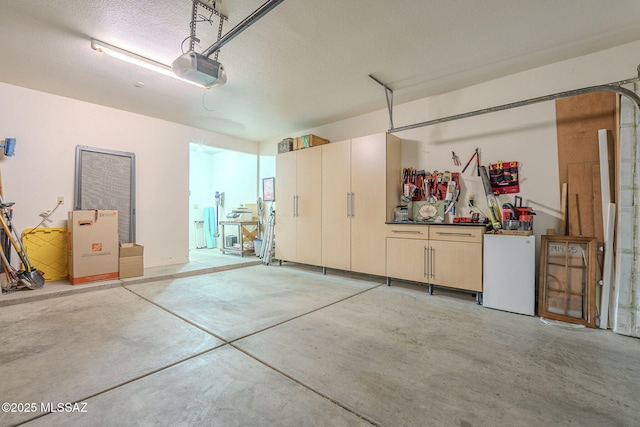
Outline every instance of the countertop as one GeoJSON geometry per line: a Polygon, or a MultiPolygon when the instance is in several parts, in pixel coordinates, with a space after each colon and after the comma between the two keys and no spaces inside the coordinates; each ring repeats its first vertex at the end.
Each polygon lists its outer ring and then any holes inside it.
{"type": "Polygon", "coordinates": [[[388,221],[384,224],[395,225],[417,225],[440,226],[454,226],[467,227],[471,226],[480,227],[488,227],[491,225],[488,223],[468,223],[463,222],[457,223],[433,222],[428,222],[406,221],[388,221]]]}

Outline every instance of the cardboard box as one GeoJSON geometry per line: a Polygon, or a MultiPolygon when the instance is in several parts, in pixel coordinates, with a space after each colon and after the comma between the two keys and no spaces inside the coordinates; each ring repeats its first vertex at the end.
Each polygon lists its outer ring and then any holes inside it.
{"type": "Polygon", "coordinates": [[[70,211],[68,215],[68,275],[70,282],[74,285],[103,280],[118,279],[118,258],[119,254],[118,235],[118,210],[82,210],[80,211],[70,211]]]}
{"type": "Polygon", "coordinates": [[[144,274],[143,252],[144,246],[132,243],[120,243],[119,262],[119,275],[120,279],[141,276],[144,274]]]}
{"type": "Polygon", "coordinates": [[[326,139],[319,137],[315,135],[310,134],[308,135],[304,135],[295,139],[295,150],[299,149],[308,148],[325,144],[329,143],[330,141],[326,139]]]}
{"type": "Polygon", "coordinates": [[[279,142],[278,145],[278,154],[287,152],[295,150],[294,149],[294,143],[296,141],[292,138],[286,138],[279,142]]]}

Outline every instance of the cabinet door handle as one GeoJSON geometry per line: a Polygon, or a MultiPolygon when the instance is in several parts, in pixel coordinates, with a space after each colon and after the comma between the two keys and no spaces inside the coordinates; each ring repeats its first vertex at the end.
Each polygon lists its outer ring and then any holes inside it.
{"type": "Polygon", "coordinates": [[[436,234],[444,236],[459,236],[472,237],[475,236],[471,233],[450,232],[436,232],[436,234]]]}
{"type": "Polygon", "coordinates": [[[433,251],[434,253],[433,247],[429,247],[430,255],[429,270],[430,278],[434,278],[434,272],[433,255],[433,251]]]}
{"type": "Polygon", "coordinates": [[[354,193],[350,193],[351,195],[351,217],[355,217],[354,197],[355,195],[354,193]]]}
{"type": "Polygon", "coordinates": [[[350,217],[351,215],[351,199],[350,197],[351,193],[349,192],[346,193],[347,201],[347,217],[350,217]]]}
{"type": "Polygon", "coordinates": [[[294,194],[293,201],[294,202],[293,209],[293,216],[295,217],[299,216],[298,207],[298,200],[299,196],[295,195],[294,194]]]}
{"type": "Polygon", "coordinates": [[[392,233],[403,234],[424,234],[420,231],[412,230],[391,230],[392,233]]]}
{"type": "Polygon", "coordinates": [[[427,277],[427,248],[425,245],[423,248],[423,277],[427,277]]]}

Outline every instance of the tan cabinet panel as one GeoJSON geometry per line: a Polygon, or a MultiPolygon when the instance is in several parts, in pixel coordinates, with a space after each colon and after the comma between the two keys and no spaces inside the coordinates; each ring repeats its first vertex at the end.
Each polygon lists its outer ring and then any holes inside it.
{"type": "Polygon", "coordinates": [[[482,243],[464,243],[452,241],[429,240],[429,276],[428,281],[432,284],[455,288],[482,292],[482,243]]]}
{"type": "Polygon", "coordinates": [[[382,276],[386,276],[386,221],[390,219],[400,193],[399,185],[400,173],[400,139],[392,135],[378,134],[277,155],[276,193],[278,200],[276,227],[276,258],[315,265],[382,276]]]}
{"type": "Polygon", "coordinates": [[[427,267],[427,257],[429,244],[427,240],[396,238],[386,238],[387,266],[386,266],[388,278],[389,277],[426,283],[428,274],[427,267]]]}
{"type": "Polygon", "coordinates": [[[403,238],[412,239],[429,239],[429,227],[426,225],[397,224],[388,224],[386,227],[387,232],[386,233],[387,237],[403,238]]]}
{"type": "Polygon", "coordinates": [[[449,226],[444,225],[440,226],[433,226],[429,228],[429,240],[443,240],[461,242],[472,242],[481,243],[485,229],[484,227],[468,226],[449,226]]]}
{"type": "Polygon", "coordinates": [[[386,268],[388,277],[423,282],[432,285],[437,285],[460,289],[482,292],[483,262],[483,250],[482,246],[484,227],[433,225],[389,224],[387,228],[387,261],[386,268]]]}
{"type": "Polygon", "coordinates": [[[316,265],[321,265],[321,147],[296,150],[297,156],[297,196],[296,229],[296,260],[302,263],[316,265]]]}
{"type": "Polygon", "coordinates": [[[275,181],[275,192],[277,199],[277,209],[275,231],[275,243],[276,247],[275,252],[277,259],[291,261],[295,261],[296,255],[296,224],[294,216],[296,189],[296,164],[297,155],[296,151],[280,154],[276,158],[277,177],[275,181]]]}
{"type": "MultiPolygon", "coordinates": [[[[396,160],[399,165],[400,140],[392,135],[379,134],[353,139],[351,143],[351,186],[353,195],[351,239],[351,270],[376,275],[386,276],[386,259],[385,248],[386,230],[385,221],[387,221],[389,192],[399,185],[399,172],[394,182],[389,181],[388,167],[396,168],[396,160]]],[[[397,193],[394,200],[399,200],[397,193]]]]}
{"type": "Polygon", "coordinates": [[[276,248],[275,257],[280,260],[319,265],[321,261],[321,151],[319,147],[279,154],[276,158],[276,189],[277,205],[275,239],[276,248]]]}
{"type": "Polygon", "coordinates": [[[344,141],[327,144],[322,146],[322,241],[322,266],[347,271],[351,269],[351,219],[350,214],[352,198],[351,189],[351,149],[350,141],[344,141]]]}

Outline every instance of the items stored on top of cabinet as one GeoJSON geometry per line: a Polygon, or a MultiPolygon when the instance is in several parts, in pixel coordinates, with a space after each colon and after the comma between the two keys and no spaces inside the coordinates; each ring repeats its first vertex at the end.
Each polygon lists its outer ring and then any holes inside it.
{"type": "Polygon", "coordinates": [[[302,149],[327,144],[330,142],[328,139],[322,138],[315,135],[309,134],[310,135],[305,135],[295,138],[294,149],[302,149]]]}
{"type": "Polygon", "coordinates": [[[295,150],[313,147],[326,144],[330,142],[328,139],[322,138],[312,134],[308,134],[295,138],[285,138],[278,143],[278,154],[280,154],[295,150]]]}
{"type": "Polygon", "coordinates": [[[284,138],[283,140],[278,143],[278,154],[289,152],[294,150],[294,142],[295,142],[294,138],[284,138]]]}

